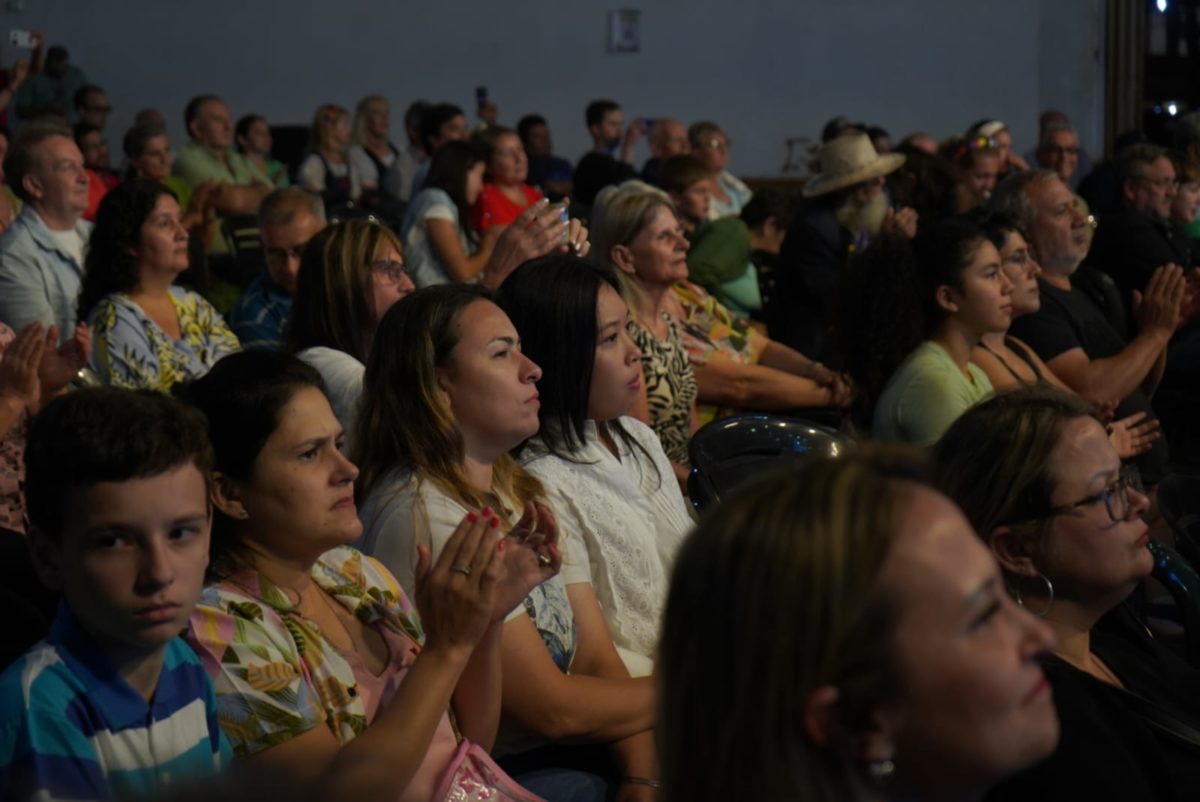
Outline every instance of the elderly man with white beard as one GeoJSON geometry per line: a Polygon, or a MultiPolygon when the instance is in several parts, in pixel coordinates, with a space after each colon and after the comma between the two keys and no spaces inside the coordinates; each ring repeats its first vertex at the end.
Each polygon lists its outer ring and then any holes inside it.
{"type": "Polygon", "coordinates": [[[774,275],[775,286],[763,314],[771,337],[821,362],[830,359],[833,345],[830,329],[843,267],[852,253],[860,250],[881,233],[894,233],[910,238],[916,234],[917,214],[910,208],[894,210],[884,189],[885,176],[899,168],[907,158],[900,154],[878,154],[866,134],[853,129],[825,143],[820,154],[820,172],[809,180],[802,191],[807,203],[794,220],[783,243],[774,275]]]}

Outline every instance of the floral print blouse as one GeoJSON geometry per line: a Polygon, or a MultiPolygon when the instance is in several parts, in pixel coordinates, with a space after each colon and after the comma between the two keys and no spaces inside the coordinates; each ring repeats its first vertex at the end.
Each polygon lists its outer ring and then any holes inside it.
{"type": "MultiPolygon", "coordinates": [[[[25,534],[25,523],[23,491],[24,473],[24,454],[28,423],[28,413],[24,412],[7,433],[0,432],[0,528],[25,534]]],[[[15,332],[9,327],[0,322],[0,357],[15,338],[15,332]]]]}
{"type": "MultiPolygon", "coordinates": [[[[747,320],[736,317],[713,296],[700,286],[686,281],[674,285],[674,292],[684,311],[680,324],[682,342],[694,367],[703,367],[715,354],[722,354],[734,362],[742,364],[754,364],[759,360],[750,343],[750,325],[747,320]]],[[[735,412],[708,404],[700,404],[699,415],[701,425],[735,412]]]]}
{"type": "Polygon", "coordinates": [[[171,287],[170,297],[180,323],[181,339],[174,340],[128,296],[122,293],[111,294],[102,299],[89,316],[93,339],[92,367],[105,383],[123,387],[166,391],[177,383],[202,376],[222,357],[240,349],[239,342],[218,312],[198,294],[180,287],[171,287]]]}

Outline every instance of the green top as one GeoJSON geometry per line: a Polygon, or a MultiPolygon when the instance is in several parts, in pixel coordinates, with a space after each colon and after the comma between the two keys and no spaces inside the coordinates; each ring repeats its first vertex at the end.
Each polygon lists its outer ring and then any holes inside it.
{"type": "Polygon", "coordinates": [[[934,444],[963,412],[994,394],[994,388],[984,372],[972,363],[968,363],[966,376],[943,347],[932,341],[926,341],[913,351],[887,383],[874,411],[872,431],[873,438],[882,442],[903,443],[924,446],[934,444]]]}
{"type": "Polygon", "coordinates": [[[691,246],[687,255],[689,281],[699,285],[712,292],[722,283],[734,281],[742,277],[750,263],[751,252],[748,229],[739,218],[723,218],[718,220],[706,222],[687,235],[691,246]]]}
{"type": "MultiPolygon", "coordinates": [[[[209,181],[231,184],[237,186],[247,186],[259,183],[266,184],[264,177],[242,155],[231,149],[224,152],[224,161],[211,151],[195,141],[191,141],[182,147],[172,169],[173,176],[182,180],[193,190],[202,183],[209,181]]],[[[206,249],[212,254],[227,254],[231,249],[222,232],[219,219],[213,229],[206,249]]]]}

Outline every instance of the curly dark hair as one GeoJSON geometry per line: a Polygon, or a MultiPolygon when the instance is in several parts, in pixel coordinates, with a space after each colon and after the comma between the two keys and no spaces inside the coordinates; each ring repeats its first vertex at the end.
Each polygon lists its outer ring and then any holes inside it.
{"type": "Polygon", "coordinates": [[[164,184],[148,179],[132,179],[121,183],[105,195],[98,208],[95,224],[90,237],[77,313],[78,320],[86,320],[89,313],[106,295],[118,292],[127,292],[136,287],[139,279],[135,250],[139,242],[141,229],[162,195],[175,196],[164,184]]]}

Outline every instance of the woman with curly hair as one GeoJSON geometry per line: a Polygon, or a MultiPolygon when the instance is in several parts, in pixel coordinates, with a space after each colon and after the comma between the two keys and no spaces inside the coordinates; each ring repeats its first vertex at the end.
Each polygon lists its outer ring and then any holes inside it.
{"type": "Polygon", "coordinates": [[[166,187],[155,181],[136,179],[125,182],[108,193],[100,206],[91,238],[77,316],[87,320],[93,331],[94,348],[91,365],[104,382],[123,387],[167,390],[177,383],[204,375],[219,358],[241,347],[218,312],[198,294],[172,284],[188,266],[188,242],[178,201],[166,187]]]}

